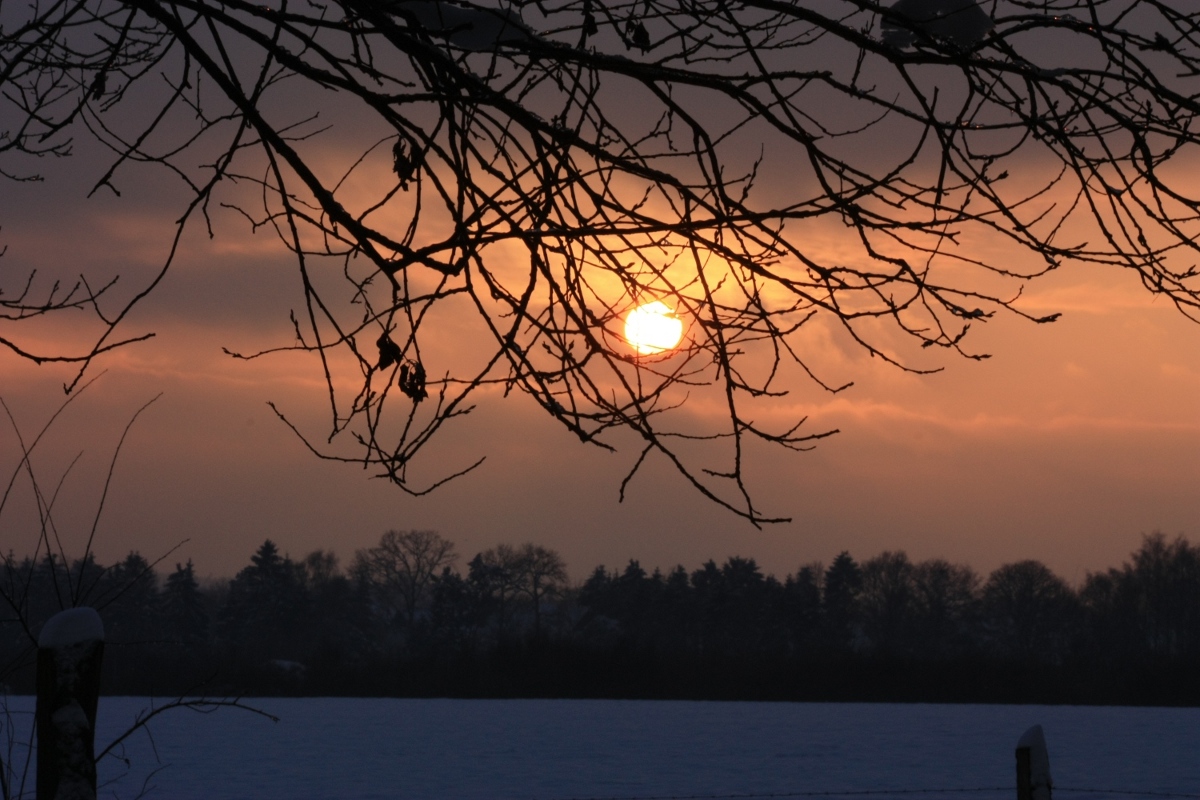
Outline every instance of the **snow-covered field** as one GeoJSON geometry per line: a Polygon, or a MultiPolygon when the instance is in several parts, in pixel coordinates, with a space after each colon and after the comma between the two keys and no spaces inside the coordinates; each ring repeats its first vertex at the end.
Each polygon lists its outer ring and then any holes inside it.
{"type": "MultiPolygon", "coordinates": [[[[1066,791],[1075,787],[1200,794],[1200,710],[1087,707],[496,700],[263,699],[256,705],[282,718],[279,723],[229,709],[208,716],[182,711],[159,718],[152,727],[153,743],[142,735],[125,750],[132,767],[112,758],[102,768],[103,797],[135,798],[149,774],[150,796],[169,800],[405,798],[415,800],[487,800],[799,793],[800,792],[1015,787],[1014,743],[1035,722],[1045,727],[1057,800],[1117,800],[1117,796],[1066,791]]],[[[103,698],[97,744],[106,743],[151,701],[138,698],[103,698]]],[[[1013,788],[996,791],[903,796],[911,799],[1016,800],[1013,788]]],[[[12,709],[32,710],[30,698],[9,698],[12,709]]],[[[866,800],[897,800],[879,795],[866,800]]]]}

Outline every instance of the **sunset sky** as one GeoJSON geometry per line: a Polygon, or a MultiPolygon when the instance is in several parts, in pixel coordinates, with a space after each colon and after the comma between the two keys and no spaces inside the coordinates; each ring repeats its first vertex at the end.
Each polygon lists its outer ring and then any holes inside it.
{"type": "MultiPolygon", "coordinates": [[[[841,429],[810,453],[751,450],[748,478],[761,510],[794,520],[760,530],[703,499],[663,463],[651,462],[618,504],[618,487],[637,455],[636,447],[612,454],[582,445],[528,398],[481,389],[476,412],[446,435],[431,459],[431,472],[452,472],[485,455],[483,467],[424,498],[413,498],[359,468],[317,461],[266,406],[270,400],[312,432],[324,431],[325,391],[315,362],[296,355],[244,363],[223,355],[289,343],[288,311],[299,303],[292,259],[270,234],[251,235],[237,214],[217,209],[214,240],[190,228],[177,266],[129,321],[126,336],[154,331],[157,337],[101,358],[88,374],[101,376],[65,413],[33,460],[41,481],[52,488],[77,452],[85,453],[61,490],[55,516],[68,554],[80,553],[103,487],[105,468],[126,422],[139,407],[161,393],[129,433],[97,531],[97,557],[107,563],[134,549],[153,559],[169,552],[163,567],[191,558],[202,576],[231,576],[267,537],[295,558],[330,547],[346,562],[390,528],[433,528],[455,542],[463,561],[493,544],[532,541],[560,550],[578,580],[597,565],[688,566],[736,555],[752,557],[778,577],[847,549],[858,559],[901,548],[915,559],[943,557],[986,572],[1006,562],[1036,557],[1076,584],[1089,572],[1117,565],[1153,530],[1200,541],[1200,328],[1119,269],[1071,265],[1028,286],[1021,307],[1032,314],[1064,313],[1053,326],[1002,316],[976,327],[973,348],[993,355],[983,362],[933,355],[921,365],[946,367],[934,375],[910,375],[818,331],[804,340],[828,381],[856,385],[835,397],[801,385],[773,409],[781,421],[808,415],[812,429],[841,429]]],[[[106,165],[82,142],[69,162],[39,165],[49,176],[45,183],[4,184],[0,196],[0,287],[12,291],[35,266],[50,274],[122,274],[122,282],[145,280],[168,252],[181,197],[159,171],[132,168],[118,183],[123,195],[85,196],[106,165]]],[[[28,438],[62,401],[72,368],[24,362],[5,350],[0,353],[0,394],[28,438]]],[[[23,554],[34,546],[33,504],[23,480],[0,516],[0,548],[23,554]]],[[[83,346],[81,313],[40,326],[0,324],[0,336],[76,351],[83,346]]],[[[0,467],[10,476],[20,455],[8,423],[0,431],[0,467]]]]}

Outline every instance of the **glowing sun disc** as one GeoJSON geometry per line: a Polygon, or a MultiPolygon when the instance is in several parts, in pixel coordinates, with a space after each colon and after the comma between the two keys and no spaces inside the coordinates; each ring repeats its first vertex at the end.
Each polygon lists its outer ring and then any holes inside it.
{"type": "Polygon", "coordinates": [[[683,323],[665,303],[656,301],[638,307],[627,315],[625,326],[625,338],[638,353],[644,355],[658,354],[671,349],[679,343],[683,332],[683,323]]]}

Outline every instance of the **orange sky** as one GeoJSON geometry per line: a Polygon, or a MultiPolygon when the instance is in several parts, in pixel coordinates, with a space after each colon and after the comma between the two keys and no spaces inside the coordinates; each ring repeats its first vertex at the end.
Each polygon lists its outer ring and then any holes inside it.
{"type": "MultiPolygon", "coordinates": [[[[835,398],[806,385],[764,413],[784,421],[808,415],[813,429],[841,428],[811,453],[752,451],[748,477],[761,510],[795,519],[760,531],[704,500],[661,463],[651,463],[618,505],[618,485],[638,452],[633,447],[615,455],[584,447],[526,398],[482,391],[477,412],[446,435],[431,463],[431,473],[454,471],[486,454],[483,468],[425,498],[413,498],[353,467],[318,462],[265,405],[272,400],[314,433],[324,430],[324,387],[311,360],[285,356],[247,363],[224,357],[220,347],[243,351],[289,343],[288,311],[299,301],[290,260],[271,235],[248,236],[234,214],[216,211],[217,239],[190,232],[179,265],[131,320],[128,335],[154,330],[158,338],[103,358],[97,367],[107,371],[65,416],[36,462],[43,481],[53,484],[77,450],[86,454],[64,487],[57,512],[68,553],[82,547],[103,480],[103,469],[128,417],[152,396],[164,394],[131,431],[97,535],[100,560],[110,561],[135,548],[152,559],[187,540],[166,564],[192,557],[202,575],[231,575],[268,536],[293,556],[330,547],[346,561],[390,528],[434,528],[457,543],[464,558],[500,542],[534,541],[560,550],[578,579],[597,565],[620,566],[629,558],[664,567],[749,555],[778,576],[846,549],[861,560],[889,548],[970,563],[982,572],[1020,558],[1040,558],[1071,581],[1120,562],[1151,530],[1200,538],[1200,329],[1117,269],[1069,267],[1030,286],[1021,307],[1036,313],[1065,312],[1053,326],[1000,317],[976,328],[972,348],[994,354],[982,363],[923,355],[945,372],[917,377],[871,359],[822,322],[809,327],[800,341],[824,379],[856,385],[835,398]]],[[[143,279],[165,255],[179,198],[162,177],[131,170],[121,196],[82,200],[100,164],[88,161],[86,142],[79,157],[42,184],[6,184],[0,198],[1,285],[10,287],[32,267],[143,279]]],[[[69,369],[25,363],[4,352],[0,357],[0,392],[27,434],[37,428],[60,400],[69,369]]],[[[0,517],[0,549],[26,553],[32,545],[29,496],[18,492],[0,517]]],[[[74,343],[80,315],[35,328],[34,341],[74,343]]],[[[10,429],[0,430],[0,467],[9,475],[19,456],[10,429]]],[[[698,401],[689,413],[709,413],[698,401]]]]}
{"type": "MultiPolygon", "coordinates": [[[[268,399],[322,431],[323,395],[318,374],[294,357],[246,363],[224,357],[219,348],[246,349],[286,341],[291,287],[287,258],[234,232],[212,242],[191,236],[183,263],[134,321],[130,332],[154,329],[158,338],[103,359],[105,374],[63,419],[37,466],[52,484],[77,448],[86,455],[64,488],[58,515],[69,550],[79,547],[100,490],[104,466],[127,418],[148,398],[164,393],[131,432],[99,530],[99,557],[110,561],[132,548],[153,557],[188,539],[168,563],[190,556],[203,574],[231,575],[267,536],[296,557],[320,546],[334,549],[345,561],[389,528],[437,528],[466,556],[500,542],[536,541],[561,550],[578,578],[598,564],[696,565],[735,554],[752,557],[779,576],[810,560],[828,561],[843,548],[862,559],[886,549],[905,549],[914,558],[942,556],[988,570],[1010,560],[1039,557],[1070,580],[1120,562],[1148,531],[1200,536],[1200,329],[1116,270],[1068,269],[1035,287],[1025,307],[1063,310],[1064,319],[1049,327],[1000,318],[982,329],[975,345],[995,355],[983,363],[947,360],[945,372],[930,376],[907,375],[849,349],[836,333],[813,331],[808,346],[833,380],[855,380],[857,386],[834,398],[803,388],[776,411],[782,417],[810,414],[814,426],[843,430],[810,453],[752,452],[750,476],[762,508],[796,520],[760,531],[704,501],[661,464],[652,464],[619,505],[617,487],[636,452],[609,454],[584,448],[523,397],[481,397],[480,410],[442,442],[436,465],[454,469],[487,454],[481,470],[424,498],[414,499],[354,468],[317,462],[269,412],[268,399]]],[[[104,200],[87,207],[64,234],[29,209],[52,209],[62,189],[43,184],[4,195],[7,213],[20,203],[25,226],[11,226],[6,270],[45,260],[97,255],[109,263],[153,263],[167,243],[150,210],[104,200]]],[[[61,398],[65,369],[27,364],[0,356],[0,392],[29,433],[61,398]]],[[[30,540],[26,496],[19,493],[0,519],[0,545],[24,553],[30,540]]],[[[7,430],[0,437],[4,468],[11,471],[17,452],[7,430]]]]}

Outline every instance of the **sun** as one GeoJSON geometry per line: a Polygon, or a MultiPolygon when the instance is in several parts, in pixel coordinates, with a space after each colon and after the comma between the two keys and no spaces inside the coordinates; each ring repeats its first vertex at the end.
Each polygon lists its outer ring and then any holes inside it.
{"type": "Polygon", "coordinates": [[[625,338],[640,355],[650,355],[662,353],[675,347],[680,341],[683,331],[683,323],[669,306],[659,300],[638,306],[627,316],[625,324],[625,338]]]}

